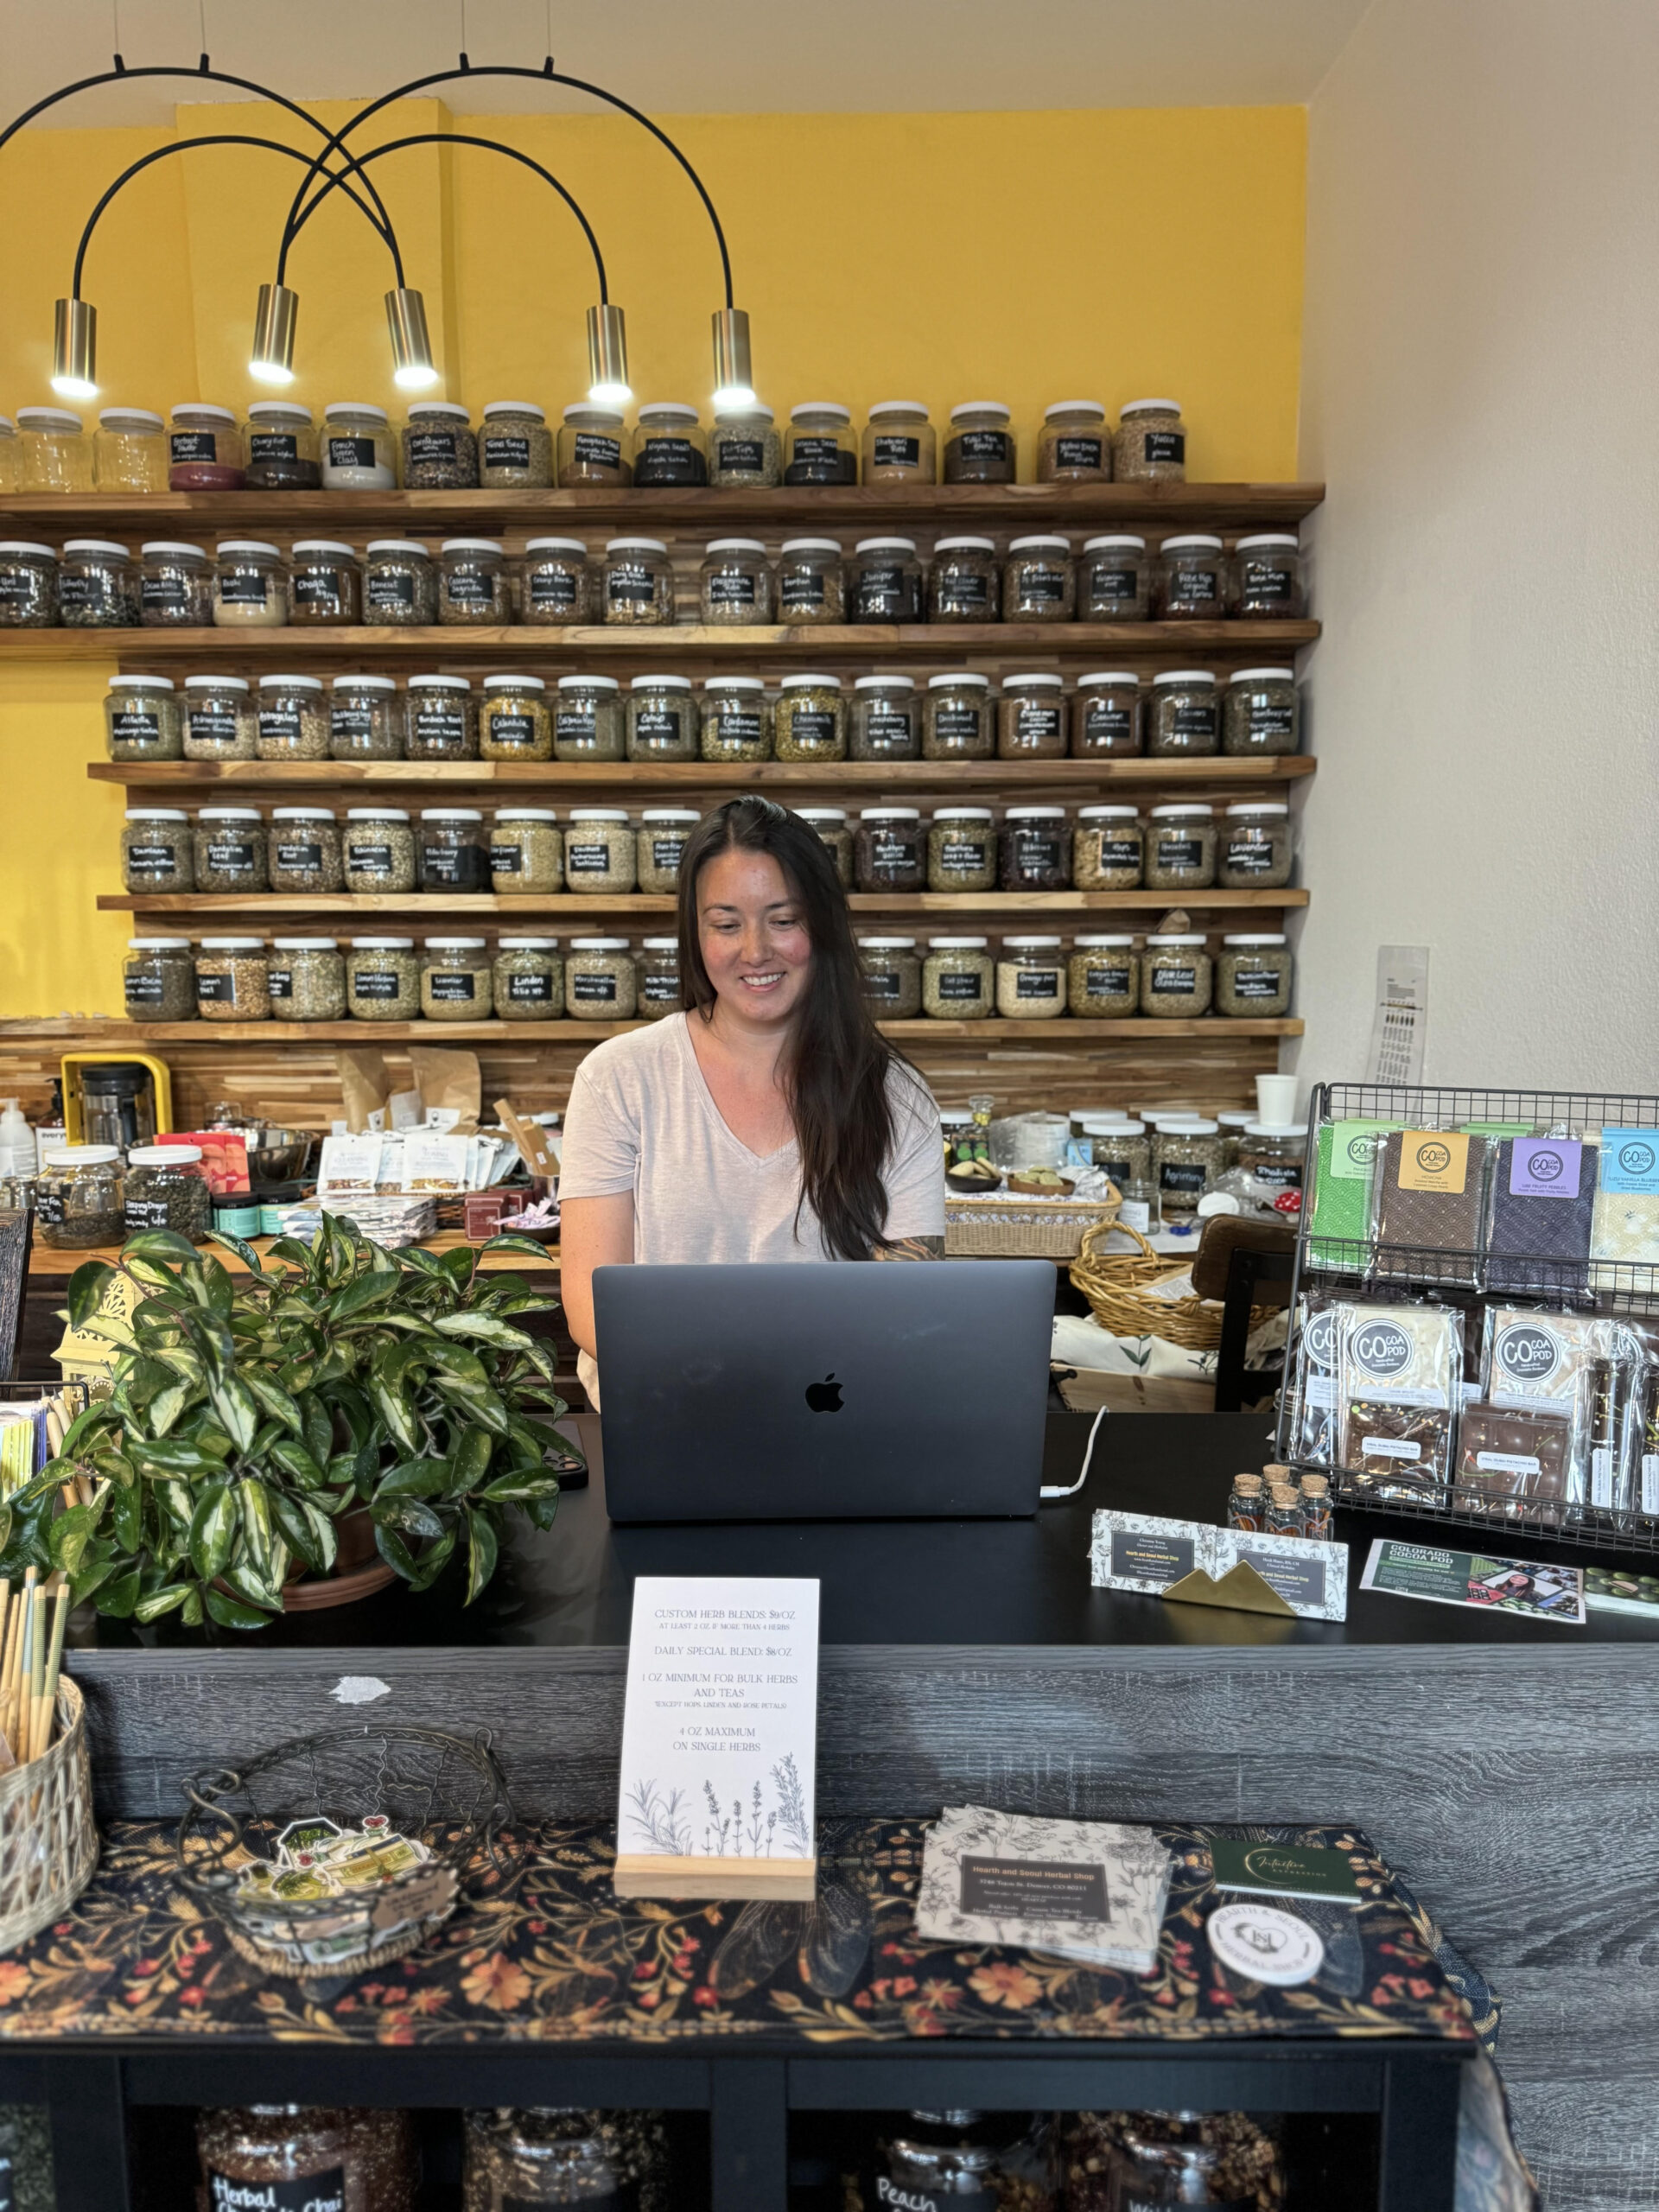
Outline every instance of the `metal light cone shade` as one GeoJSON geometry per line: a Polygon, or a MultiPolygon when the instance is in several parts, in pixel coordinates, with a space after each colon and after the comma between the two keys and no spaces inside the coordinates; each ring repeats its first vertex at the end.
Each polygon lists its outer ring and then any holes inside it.
{"type": "Polygon", "coordinates": [[[55,302],[53,389],[61,396],[85,400],[96,396],[96,308],[79,298],[61,298],[55,302]]]}
{"type": "Polygon", "coordinates": [[[254,334],[250,360],[251,373],[262,381],[276,385],[292,382],[298,301],[296,293],[281,284],[262,284],[259,289],[254,334]]]}
{"type": "Polygon", "coordinates": [[[747,312],[729,308],[715,312],[713,327],[715,383],[715,398],[717,404],[741,405],[753,401],[749,327],[747,312]]]}
{"type": "Polygon", "coordinates": [[[394,362],[395,381],[404,389],[420,389],[437,382],[437,372],[433,359],[423,295],[416,289],[399,288],[385,295],[394,362]]]}
{"type": "Polygon", "coordinates": [[[632,396],[629,383],[624,311],[612,303],[588,308],[587,314],[587,332],[590,375],[588,399],[597,404],[625,404],[632,396]]]}

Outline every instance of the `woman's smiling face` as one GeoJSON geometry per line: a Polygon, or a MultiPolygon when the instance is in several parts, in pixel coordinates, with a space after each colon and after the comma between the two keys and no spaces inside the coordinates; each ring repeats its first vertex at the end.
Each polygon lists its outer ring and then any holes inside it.
{"type": "Polygon", "coordinates": [[[709,980],[721,1002],[742,1020],[769,1024],[785,1021],[795,1014],[806,993],[813,954],[800,905],[777,860],[766,854],[729,848],[715,855],[702,870],[696,889],[699,945],[709,980]]]}

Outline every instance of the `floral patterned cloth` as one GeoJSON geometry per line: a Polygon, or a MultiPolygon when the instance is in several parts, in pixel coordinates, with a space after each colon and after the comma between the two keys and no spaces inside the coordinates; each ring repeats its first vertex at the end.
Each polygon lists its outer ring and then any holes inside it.
{"type": "Polygon", "coordinates": [[[170,2035],[399,2045],[527,2039],[668,2042],[784,2034],[816,2044],[931,2037],[1226,2039],[1263,2036],[1415,2037],[1474,2044],[1469,2017],[1365,1836],[1338,1827],[1243,1832],[1343,1849],[1355,1868],[1365,1900],[1359,1908],[1292,1904],[1325,1938],[1325,1960],[1313,1982],[1288,1990],[1262,1986],[1221,1968],[1205,1944],[1203,1925],[1214,1900],[1206,1827],[1160,1827],[1176,1863],[1155,1971],[1144,1977],[1017,1952],[919,1942],[912,1922],[927,1823],[869,1821],[836,1824],[822,1833],[819,1892],[815,1904],[673,1904],[616,1898],[609,1876],[614,1847],[608,1831],[567,1822],[518,1831],[516,1881],[479,1869],[476,1897],[410,1957],[359,1978],[327,2000],[249,1966],[174,1879],[173,1829],[162,1823],[117,1823],[105,1834],[100,1867],[73,1914],[0,1961],[0,2036],[21,2039],[170,2035]]]}

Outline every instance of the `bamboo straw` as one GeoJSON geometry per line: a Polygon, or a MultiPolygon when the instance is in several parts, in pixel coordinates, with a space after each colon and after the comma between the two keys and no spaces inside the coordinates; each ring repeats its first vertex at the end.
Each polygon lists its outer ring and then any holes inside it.
{"type": "Polygon", "coordinates": [[[58,1585],[48,1655],[43,1672],[41,1693],[35,1702],[35,1722],[29,1758],[40,1758],[49,1747],[53,1735],[60,1671],[71,1593],[67,1578],[58,1585]]]}
{"type": "Polygon", "coordinates": [[[33,1640],[36,1619],[37,1570],[31,1566],[26,1572],[22,1627],[7,1697],[6,1726],[14,1755],[21,1760],[26,1754],[28,1699],[29,1684],[32,1678],[33,1640]]]}

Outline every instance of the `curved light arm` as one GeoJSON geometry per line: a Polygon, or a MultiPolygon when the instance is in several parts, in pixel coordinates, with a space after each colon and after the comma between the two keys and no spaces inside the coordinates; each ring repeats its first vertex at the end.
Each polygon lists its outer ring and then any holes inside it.
{"type": "Polygon", "coordinates": [[[310,164],[312,175],[302,181],[289,211],[278,262],[277,282],[282,283],[288,248],[302,219],[301,210],[315,178],[332,174],[326,167],[329,155],[345,150],[344,141],[372,115],[393,102],[436,85],[464,78],[510,77],[560,84],[592,95],[623,112],[651,133],[675,158],[695,186],[713,227],[721,258],[727,308],[734,306],[731,267],[725,235],[710,196],[688,157],[658,124],[619,96],[588,82],[554,71],[550,57],[541,70],[511,65],[490,65],[439,72],[410,81],[370,103],[331,135],[310,164]]]}
{"type": "Polygon", "coordinates": [[[369,164],[397,150],[423,144],[471,146],[498,153],[521,163],[543,180],[565,201],[579,223],[592,251],[597,272],[600,304],[608,302],[606,272],[597,238],[582,207],[558,179],[536,161],[509,145],[473,135],[433,131],[415,134],[378,145],[365,154],[351,157],[340,169],[323,171],[327,180],[306,204],[285,236],[283,261],[279,261],[276,282],[283,282],[287,249],[294,244],[301,230],[334,188],[351,190],[346,180],[354,174],[363,175],[369,164]]]}
{"type": "MultiPolygon", "coordinates": [[[[0,133],[0,152],[19,130],[50,107],[81,92],[106,84],[159,77],[179,77],[226,84],[254,93],[296,116],[326,141],[324,153],[331,151],[338,141],[321,122],[299,104],[256,81],[210,68],[205,54],[195,69],[162,64],[128,69],[117,55],[118,67],[67,85],[42,98],[14,118],[0,133]]],[[[378,226],[397,251],[391,218],[371,181],[365,179],[365,188],[378,215],[378,226]]]]}
{"type": "MultiPolygon", "coordinates": [[[[216,145],[240,145],[263,149],[304,163],[309,170],[313,166],[309,156],[281,143],[240,134],[217,134],[172,142],[148,154],[131,164],[107,188],[92,210],[83,230],[75,258],[72,296],[79,299],[85,259],[97,225],[105,209],[128,182],[156,162],[184,151],[216,145]]],[[[338,182],[387,245],[392,257],[397,287],[402,288],[404,281],[401,255],[389,224],[383,226],[364,199],[330,171],[331,186],[338,182]]]]}

